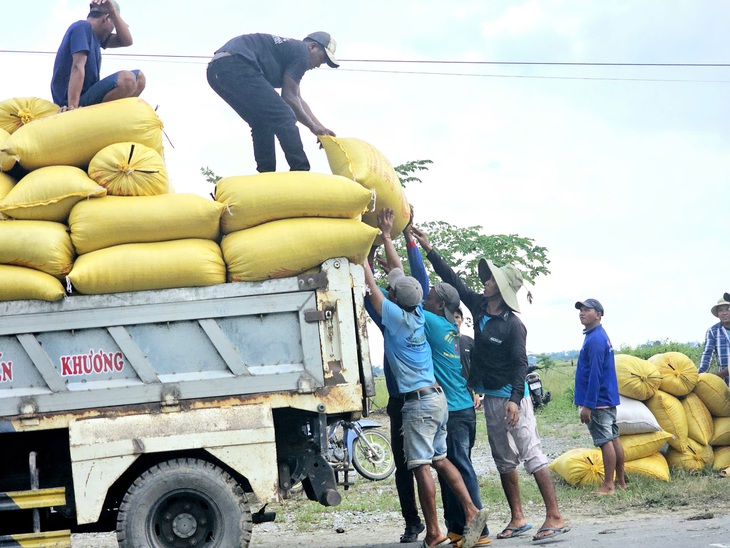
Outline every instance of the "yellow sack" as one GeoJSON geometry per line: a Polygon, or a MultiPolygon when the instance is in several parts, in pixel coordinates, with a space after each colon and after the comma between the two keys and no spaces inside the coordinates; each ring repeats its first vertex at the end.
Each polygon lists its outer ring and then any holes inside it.
{"type": "Polygon", "coordinates": [[[72,208],[68,221],[71,231],[71,239],[78,253],[82,254],[117,245],[131,243],[143,243],[185,239],[201,239],[218,240],[219,234],[220,218],[225,206],[214,201],[192,194],[166,194],[158,196],[128,197],[107,196],[102,198],[80,202],[72,208]]]}
{"type": "Polygon", "coordinates": [[[625,458],[626,461],[639,459],[650,456],[660,450],[671,438],[672,434],[662,431],[648,433],[619,436],[619,440],[624,450],[625,458]]]}
{"type": "Polygon", "coordinates": [[[221,245],[228,271],[228,280],[233,282],[242,281],[255,281],[299,275],[305,271],[319,265],[329,258],[345,257],[354,263],[361,264],[367,256],[378,230],[359,221],[348,219],[299,218],[274,221],[224,236],[221,245]]]}
{"type": "Polygon", "coordinates": [[[719,447],[714,450],[714,454],[713,467],[716,470],[723,470],[730,467],[730,446],[722,446],[724,447],[719,447]]]}
{"type": "Polygon", "coordinates": [[[690,471],[700,470],[707,466],[712,466],[714,459],[714,453],[711,445],[702,445],[689,438],[686,450],[680,451],[671,446],[668,451],[666,457],[669,466],[684,469],[690,471]]]}
{"type": "Polygon", "coordinates": [[[101,150],[92,158],[88,170],[89,177],[107,189],[109,195],[116,196],[151,196],[165,194],[168,190],[168,174],[163,159],[157,151],[140,143],[128,142],[111,144],[101,150]]]}
{"type": "Polygon", "coordinates": [[[657,390],[656,394],[646,401],[646,405],[653,414],[664,431],[670,433],[673,437],[668,440],[669,445],[679,451],[685,450],[688,438],[688,429],[687,420],[684,409],[680,401],[675,397],[662,391],[657,390]]]}
{"type": "Polygon", "coordinates": [[[127,98],[85,107],[46,117],[24,126],[12,134],[0,151],[0,165],[5,171],[17,161],[28,171],[47,166],[68,165],[85,169],[96,153],[105,147],[118,142],[135,141],[150,147],[162,155],[162,124],[151,106],[139,98],[127,98]]]}
{"type": "Polygon", "coordinates": [[[640,459],[625,462],[625,473],[629,476],[633,475],[644,476],[668,482],[670,479],[670,472],[666,458],[660,452],[640,459]]]}
{"type": "Polygon", "coordinates": [[[4,173],[0,173],[0,201],[13,189],[16,183],[15,179],[4,173]]]}
{"type": "MultiPolygon", "coordinates": [[[[9,171],[15,164],[17,160],[14,156],[4,155],[0,152],[0,167],[0,171],[9,171]]],[[[10,133],[5,130],[0,128],[0,151],[2,151],[10,137],[10,133]]]]}
{"type": "Polygon", "coordinates": [[[549,468],[562,477],[565,481],[571,485],[585,486],[594,485],[602,485],[605,475],[602,458],[600,449],[594,449],[577,448],[568,451],[558,457],[550,463],[549,468]]]}
{"type": "Polygon", "coordinates": [[[24,125],[38,119],[58,113],[59,106],[49,101],[39,98],[31,97],[29,98],[13,98],[0,102],[0,128],[11,134],[24,125]]]}
{"type": "Polygon", "coordinates": [[[28,299],[33,300],[56,301],[62,299],[65,294],[64,288],[60,281],[49,274],[36,270],[19,266],[0,265],[0,301],[24,300],[28,299]]]}
{"type": "Polygon", "coordinates": [[[724,380],[716,375],[709,373],[700,373],[694,392],[702,401],[710,412],[715,417],[730,417],[730,390],[724,380]]]}
{"type": "MultiPolygon", "coordinates": [[[[377,227],[377,215],[385,208],[393,209],[395,213],[395,218],[392,231],[394,237],[402,232],[410,218],[410,208],[403,188],[395,171],[390,163],[381,152],[367,142],[358,139],[322,136],[318,137],[325,150],[332,173],[346,177],[359,183],[369,190],[374,190],[376,194],[375,210],[364,213],[362,221],[371,226],[377,227]]],[[[375,243],[382,244],[382,239],[378,236],[375,243]]]]}
{"type": "Polygon", "coordinates": [[[60,223],[44,221],[11,220],[0,223],[0,264],[22,266],[39,270],[56,277],[63,279],[70,272],[74,258],[74,251],[66,226],[60,223]]]}
{"type": "Polygon", "coordinates": [[[697,368],[690,358],[683,354],[678,352],[669,352],[651,356],[648,361],[656,365],[662,377],[661,383],[659,387],[662,391],[669,393],[675,396],[684,396],[690,393],[694,389],[697,382],[699,373],[697,368]]]}
{"type": "Polygon", "coordinates": [[[649,399],[654,395],[660,384],[662,378],[656,366],[645,360],[632,356],[624,354],[617,354],[615,357],[615,362],[619,393],[624,396],[642,401],[649,399]]]}
{"type": "Polygon", "coordinates": [[[713,437],[714,427],[712,416],[709,411],[696,394],[690,392],[682,401],[682,405],[684,409],[688,425],[688,437],[703,445],[708,445],[713,437]]]}
{"type": "Polygon", "coordinates": [[[225,282],[225,268],[218,244],[209,240],[191,239],[141,244],[126,244],[98,250],[81,256],[77,259],[68,278],[78,292],[85,294],[101,294],[121,292],[214,285],[225,282]]]}
{"type": "Polygon", "coordinates": [[[718,446],[730,446],[730,417],[716,417],[713,422],[714,422],[713,436],[710,442],[711,445],[718,446]]]}
{"type": "Polygon", "coordinates": [[[15,219],[55,221],[60,222],[66,222],[71,208],[78,202],[86,198],[102,196],[106,195],[106,189],[99,186],[89,178],[85,172],[78,168],[69,166],[51,166],[34,171],[23,177],[0,202],[0,212],[15,219]]]}
{"type": "Polygon", "coordinates": [[[259,225],[274,220],[304,217],[355,218],[364,213],[372,198],[372,193],[353,181],[342,176],[307,172],[278,172],[244,176],[228,177],[220,180],[216,186],[216,200],[226,205],[228,210],[221,219],[221,231],[225,234],[259,225]]]}

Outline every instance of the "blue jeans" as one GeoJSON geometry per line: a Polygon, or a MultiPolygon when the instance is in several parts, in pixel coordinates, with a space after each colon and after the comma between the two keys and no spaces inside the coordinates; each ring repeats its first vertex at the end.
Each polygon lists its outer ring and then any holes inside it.
{"type": "MultiPolygon", "coordinates": [[[[479,487],[478,480],[471,461],[471,451],[475,443],[476,431],[476,415],[474,407],[456,411],[450,411],[447,426],[447,457],[460,473],[472,500],[476,507],[480,509],[483,507],[479,487]]],[[[458,534],[463,534],[465,523],[465,516],[463,508],[444,478],[439,477],[444,510],[444,517],[448,531],[458,534]]],[[[481,535],[489,535],[486,525],[481,535]]]]}
{"type": "Polygon", "coordinates": [[[408,468],[413,469],[425,464],[430,465],[435,461],[446,458],[447,449],[446,445],[448,413],[446,400],[443,392],[435,392],[419,399],[405,400],[402,410],[404,447],[408,468]]]}
{"type": "Polygon", "coordinates": [[[207,76],[211,88],[235,110],[237,114],[249,124],[253,141],[254,154],[259,172],[272,172],[276,170],[275,137],[278,139],[287,161],[292,171],[309,171],[310,165],[303,148],[295,114],[292,109],[266,79],[261,71],[241,57],[234,55],[214,60],[208,65],[207,76]]]}
{"type": "MultiPolygon", "coordinates": [[[[79,106],[82,107],[99,104],[103,102],[104,97],[110,92],[117,87],[118,81],[119,71],[108,76],[96,83],[80,96],[79,106]]],[[[140,70],[136,69],[131,71],[138,78],[140,70]]]]}

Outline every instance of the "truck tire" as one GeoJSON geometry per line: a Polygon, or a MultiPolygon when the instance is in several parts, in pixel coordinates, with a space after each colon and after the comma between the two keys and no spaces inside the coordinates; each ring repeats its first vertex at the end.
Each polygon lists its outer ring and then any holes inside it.
{"type": "Polygon", "coordinates": [[[378,430],[372,429],[368,429],[363,431],[362,437],[365,438],[373,449],[372,452],[360,437],[356,439],[353,445],[353,465],[357,472],[367,479],[374,481],[383,480],[390,476],[395,471],[395,462],[389,437],[384,433],[378,430]]]}
{"type": "Polygon", "coordinates": [[[120,548],[175,548],[192,546],[210,548],[248,547],[251,539],[252,517],[247,497],[240,485],[225,471],[211,463],[201,460],[188,458],[171,460],[155,465],[139,476],[129,488],[120,505],[117,521],[117,538],[120,548]]]}

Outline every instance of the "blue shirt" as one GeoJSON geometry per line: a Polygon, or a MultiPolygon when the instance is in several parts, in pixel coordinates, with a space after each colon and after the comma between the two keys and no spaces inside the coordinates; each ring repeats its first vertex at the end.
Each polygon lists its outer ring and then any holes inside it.
{"type": "MultiPolygon", "coordinates": [[[[713,355],[716,355],[718,371],[726,369],[730,363],[730,340],[727,329],[724,328],[721,323],[717,323],[710,328],[706,333],[705,344],[700,363],[699,372],[702,373],[708,371],[713,355]]],[[[727,380],[730,384],[730,379],[727,380]]]]}
{"type": "Polygon", "coordinates": [[[603,327],[600,324],[584,332],[585,339],[578,358],[575,380],[574,404],[592,409],[602,407],[614,407],[620,404],[613,349],[611,343],[603,327]]]}
{"type": "Polygon", "coordinates": [[[81,20],[72,24],[67,30],[63,38],[55,59],[51,87],[51,91],[54,103],[60,106],[68,106],[68,89],[73,61],[73,54],[83,52],[87,54],[84,82],[82,88],[82,94],[100,80],[101,50],[107,44],[102,44],[93,32],[91,25],[87,20],[81,20]]]}

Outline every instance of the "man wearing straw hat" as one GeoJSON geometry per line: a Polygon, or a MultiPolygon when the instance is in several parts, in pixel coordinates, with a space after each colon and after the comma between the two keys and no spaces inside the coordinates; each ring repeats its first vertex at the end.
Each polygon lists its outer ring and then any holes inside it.
{"type": "Polygon", "coordinates": [[[728,373],[728,367],[730,360],[730,293],[724,293],[723,297],[711,308],[711,313],[720,320],[720,321],[709,328],[706,334],[704,349],[701,357],[699,373],[708,372],[713,356],[715,356],[717,364],[717,371],[715,374],[723,378],[730,386],[730,379],[728,373]]]}
{"type": "Polygon", "coordinates": [[[477,393],[484,394],[483,404],[491,450],[511,512],[511,520],[497,538],[511,538],[525,534],[531,527],[524,514],[520,494],[517,469],[522,461],[526,470],[535,477],[546,507],[546,519],[533,538],[537,541],[558,536],[570,530],[560,513],[548,465],[549,461],[542,451],[533,409],[525,381],[527,372],[526,329],[515,313],[519,312],[517,293],[523,283],[522,275],[516,267],[509,265],[499,268],[487,259],[480,260],[478,267],[479,279],[485,286],[481,293],[471,290],[431,246],[425,232],[412,226],[412,233],[427,253],[427,257],[441,279],[455,287],[461,300],[471,311],[474,322],[475,340],[469,384],[477,393]]]}

